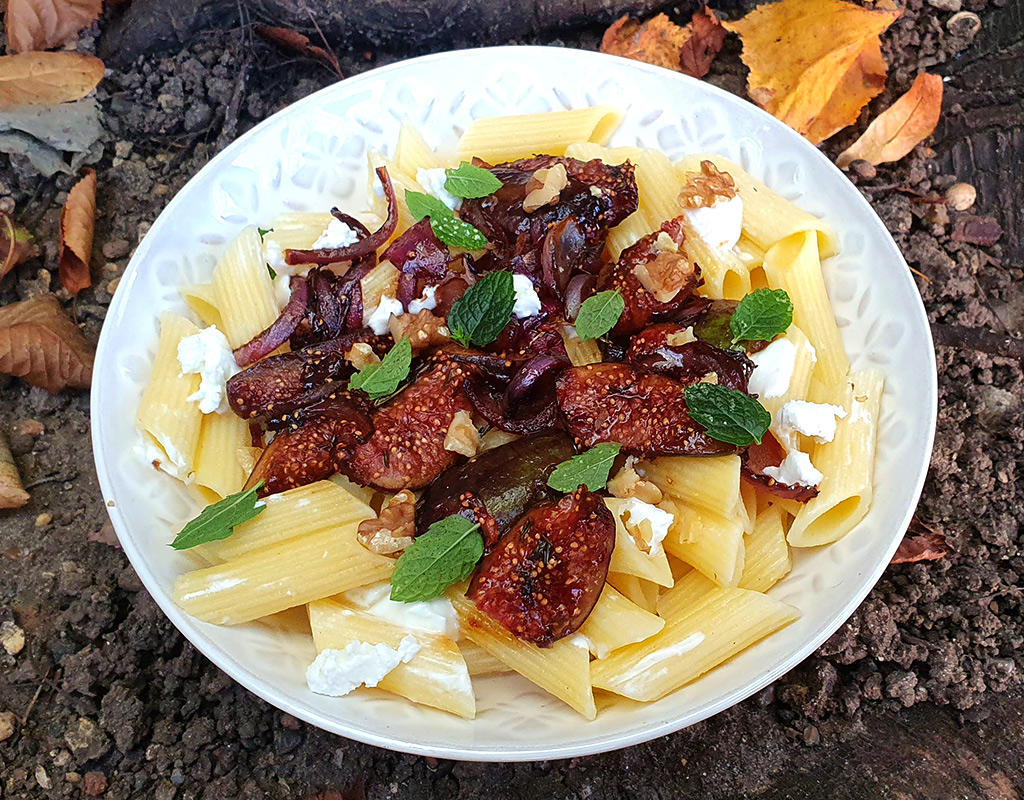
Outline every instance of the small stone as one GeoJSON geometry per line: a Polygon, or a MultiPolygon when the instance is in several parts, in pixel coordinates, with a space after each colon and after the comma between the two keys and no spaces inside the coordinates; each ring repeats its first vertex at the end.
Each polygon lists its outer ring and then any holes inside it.
{"type": "Polygon", "coordinates": [[[152,222],[144,221],[137,224],[137,241],[141,242],[145,235],[148,233],[152,226],[152,222]]]}
{"type": "Polygon", "coordinates": [[[167,93],[158,95],[157,102],[163,111],[169,113],[180,110],[183,106],[183,102],[181,98],[167,93]]]}
{"type": "Polygon", "coordinates": [[[877,174],[876,167],[864,159],[856,159],[849,164],[849,169],[860,177],[869,180],[875,178],[877,174]]]}
{"type": "Polygon", "coordinates": [[[0,626],[0,643],[9,655],[16,655],[24,649],[25,643],[25,635],[23,630],[14,623],[10,621],[5,621],[0,626]]]}
{"type": "Polygon", "coordinates": [[[42,789],[47,790],[52,789],[52,782],[45,769],[42,765],[38,765],[35,770],[35,777],[38,784],[42,789]]]}
{"type": "Polygon", "coordinates": [[[119,285],[122,276],[119,276],[108,282],[106,289],[110,295],[114,295],[119,285]]]}
{"type": "Polygon", "coordinates": [[[813,725],[809,725],[803,732],[803,738],[805,743],[809,745],[816,745],[820,743],[820,734],[818,728],[813,725]]]}
{"type": "Polygon", "coordinates": [[[161,183],[162,184],[156,184],[153,189],[152,192],[154,196],[162,196],[167,194],[169,190],[169,186],[161,183]]]}
{"type": "Polygon", "coordinates": [[[64,779],[67,783],[76,784],[81,783],[82,777],[78,772],[74,771],[70,771],[65,774],[64,779]]]}
{"type": "Polygon", "coordinates": [[[107,785],[107,779],[105,773],[98,771],[91,771],[84,774],[84,794],[91,797],[101,796],[106,791],[107,785]]]}
{"type": "Polygon", "coordinates": [[[960,182],[955,184],[948,189],[945,194],[947,205],[954,210],[959,211],[963,211],[972,207],[976,201],[977,193],[975,187],[969,184],[960,182]]]}
{"type": "Polygon", "coordinates": [[[10,215],[13,215],[15,208],[15,202],[13,198],[14,197],[6,196],[4,197],[0,197],[0,210],[10,215]]]}
{"type": "Polygon", "coordinates": [[[941,11],[954,12],[960,11],[962,6],[962,0],[928,0],[928,4],[941,11]]]}
{"type": "Polygon", "coordinates": [[[16,715],[12,712],[0,712],[0,742],[6,741],[14,735],[16,723],[16,715]]]}
{"type": "Polygon", "coordinates": [[[117,158],[125,159],[129,157],[133,149],[133,143],[128,141],[118,141],[115,145],[115,154],[117,158]]]}
{"type": "Polygon", "coordinates": [[[110,746],[109,740],[105,733],[99,729],[95,722],[82,716],[66,732],[64,737],[73,754],[80,760],[91,760],[99,757],[106,753],[110,746]]]}
{"type": "Polygon", "coordinates": [[[120,266],[115,262],[107,262],[103,265],[102,270],[104,273],[116,275],[120,270],[120,266]]]}
{"type": "Polygon", "coordinates": [[[49,513],[42,513],[37,516],[35,522],[35,528],[43,528],[52,523],[53,519],[52,515],[49,513]]]}
{"type": "Polygon", "coordinates": [[[289,730],[298,731],[301,729],[301,723],[298,719],[291,715],[283,712],[280,721],[281,726],[289,730]]]}
{"type": "Polygon", "coordinates": [[[130,253],[130,244],[127,240],[121,239],[116,239],[106,242],[102,247],[102,252],[105,258],[112,260],[122,258],[130,253]]]}

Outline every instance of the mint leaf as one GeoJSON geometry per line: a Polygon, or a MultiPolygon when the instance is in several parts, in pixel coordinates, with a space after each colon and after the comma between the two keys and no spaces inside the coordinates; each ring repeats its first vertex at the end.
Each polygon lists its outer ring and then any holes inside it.
{"type": "Polygon", "coordinates": [[[512,273],[508,271],[497,271],[488,274],[467,289],[460,299],[454,303],[447,318],[448,326],[454,339],[465,346],[484,346],[494,342],[510,320],[515,303],[515,293],[512,273]]]}
{"type": "Polygon", "coordinates": [[[257,502],[257,492],[264,485],[262,480],[251,488],[226,497],[203,510],[200,515],[186,524],[178,534],[170,546],[177,550],[183,550],[213,541],[228,538],[233,532],[235,527],[254,518],[265,509],[265,503],[257,502]]]}
{"type": "Polygon", "coordinates": [[[418,221],[429,216],[433,231],[437,238],[446,244],[468,250],[480,250],[488,244],[486,237],[475,227],[457,218],[452,211],[440,200],[428,194],[407,190],[405,194],[406,204],[412,216],[418,221]]]}
{"type": "Polygon", "coordinates": [[[708,435],[717,440],[739,446],[744,446],[760,442],[771,423],[771,415],[762,405],[745,393],[716,384],[698,383],[685,387],[684,395],[690,416],[707,430],[708,435]]]}
{"type": "Polygon", "coordinates": [[[559,464],[548,478],[547,485],[555,490],[567,493],[575,491],[582,483],[591,491],[598,491],[605,488],[612,465],[621,448],[621,444],[610,442],[597,444],[589,450],[559,464]]]}
{"type": "Polygon", "coordinates": [[[264,229],[260,228],[257,228],[260,238],[262,243],[266,234],[273,231],[273,228],[264,229]]]}
{"type": "Polygon", "coordinates": [[[266,264],[267,268],[270,278],[273,280],[277,278],[277,273],[269,263],[266,264]]]}
{"type": "Polygon", "coordinates": [[[391,600],[401,602],[413,602],[429,600],[440,595],[450,586],[468,578],[483,553],[483,539],[478,531],[479,525],[457,515],[452,515],[431,525],[423,535],[417,537],[398,559],[391,577],[391,600]]]}
{"type": "Polygon", "coordinates": [[[464,198],[482,198],[494,193],[503,186],[503,182],[488,170],[464,161],[456,168],[446,170],[445,190],[457,197],[464,198]]]}
{"type": "Polygon", "coordinates": [[[389,396],[395,392],[400,384],[409,374],[412,357],[411,344],[408,337],[403,337],[385,356],[380,364],[370,364],[350,377],[350,388],[363,390],[373,401],[389,396]]]}
{"type": "Polygon", "coordinates": [[[612,329],[618,321],[625,307],[624,299],[617,289],[600,292],[590,297],[582,303],[575,322],[575,327],[578,337],[583,340],[593,339],[602,336],[612,329]]]}
{"type": "Polygon", "coordinates": [[[731,318],[732,345],[742,341],[769,341],[776,336],[785,332],[793,321],[793,305],[786,291],[779,289],[774,290],[765,288],[756,290],[742,298],[731,318]]]}

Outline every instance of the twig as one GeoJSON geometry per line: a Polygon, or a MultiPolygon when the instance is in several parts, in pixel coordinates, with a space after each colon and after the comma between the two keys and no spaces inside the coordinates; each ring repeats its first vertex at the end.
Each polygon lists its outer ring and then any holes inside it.
{"type": "Polygon", "coordinates": [[[29,489],[52,482],[62,482],[69,481],[76,477],[78,473],[73,473],[69,475],[64,475],[57,473],[55,473],[33,481],[25,485],[25,489],[29,489]]]}
{"type": "Polygon", "coordinates": [[[339,78],[344,80],[344,75],[341,70],[336,54],[323,33],[314,16],[306,3],[304,1],[303,6],[323,44],[326,51],[330,56],[330,62],[339,78]]]}
{"type": "Polygon", "coordinates": [[[969,328],[961,325],[943,324],[933,324],[931,327],[934,340],[937,345],[970,350],[1004,358],[1024,359],[1024,341],[1010,336],[997,334],[983,328],[969,328]]]}
{"type": "Polygon", "coordinates": [[[220,134],[217,140],[217,150],[222,149],[234,139],[237,131],[239,113],[252,63],[252,55],[246,58],[239,71],[234,91],[225,112],[220,134]]]}
{"type": "Polygon", "coordinates": [[[38,686],[25,712],[20,721],[20,726],[24,726],[35,707],[40,696],[43,688],[50,674],[49,668],[38,686]]]}

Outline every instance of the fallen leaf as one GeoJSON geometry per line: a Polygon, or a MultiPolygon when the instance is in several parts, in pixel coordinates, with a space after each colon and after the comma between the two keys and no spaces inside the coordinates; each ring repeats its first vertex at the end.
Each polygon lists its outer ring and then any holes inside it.
{"type": "Polygon", "coordinates": [[[18,508],[26,504],[31,496],[24,490],[23,485],[5,436],[0,431],[0,509],[18,508]]]}
{"type": "Polygon", "coordinates": [[[322,47],[311,45],[309,37],[291,29],[280,27],[257,25],[253,27],[256,33],[268,41],[303,55],[320,61],[328,66],[341,77],[343,77],[338,61],[334,53],[322,47]]]}
{"type": "Polygon", "coordinates": [[[103,77],[105,68],[101,60],[91,55],[71,52],[52,53],[27,53],[0,57],[0,108],[28,105],[46,105],[78,100],[92,91],[103,77]]]}
{"type": "Polygon", "coordinates": [[[65,313],[54,295],[47,294],[0,308],[0,371],[23,379],[54,394],[66,388],[88,388],[91,382],[94,354],[94,350],[85,340],[78,328],[65,313]]]}
{"type": "Polygon", "coordinates": [[[781,2],[759,6],[736,23],[724,23],[725,28],[740,35],[743,45],[742,61],[750,68],[747,91],[756,103],[816,144],[856,121],[859,111],[884,88],[887,67],[881,53],[880,36],[901,13],[897,10],[871,10],[840,0],[781,0],[781,2]]]}
{"type": "Polygon", "coordinates": [[[111,547],[120,548],[121,545],[112,525],[108,522],[102,526],[99,531],[91,531],[87,533],[87,541],[91,542],[104,544],[111,547]]]}
{"type": "Polygon", "coordinates": [[[723,46],[726,32],[720,21],[711,9],[704,7],[695,13],[691,22],[687,27],[691,29],[692,34],[682,47],[680,53],[680,69],[683,73],[699,79],[707,75],[711,65],[723,46]]]}
{"type": "Polygon", "coordinates": [[[1004,232],[999,223],[995,218],[989,216],[961,215],[956,218],[951,236],[953,241],[968,243],[987,247],[995,244],[1002,236],[1004,232]]]}
{"type": "Polygon", "coordinates": [[[45,50],[63,45],[74,35],[97,19],[102,9],[102,0],[8,0],[5,20],[8,45],[16,53],[45,50]]]}
{"type": "Polygon", "coordinates": [[[66,162],[62,154],[54,148],[30,136],[19,131],[0,133],[0,152],[15,155],[24,156],[39,173],[46,177],[50,177],[59,172],[70,174],[73,172],[66,162]]]}
{"type": "Polygon", "coordinates": [[[940,559],[953,552],[944,535],[939,531],[933,529],[914,518],[904,538],[890,561],[891,564],[913,563],[921,561],[931,561],[940,559]]]}
{"type": "Polygon", "coordinates": [[[859,158],[874,164],[897,161],[907,155],[920,142],[933,132],[939,120],[943,91],[943,81],[939,75],[918,74],[911,88],[871,122],[863,134],[839,156],[836,163],[841,168],[859,158]]]}
{"type": "Polygon", "coordinates": [[[94,228],[97,177],[94,169],[86,169],[85,174],[70,191],[61,213],[59,230],[60,245],[58,266],[62,285],[73,296],[91,285],[90,266],[94,228]]]}
{"type": "Polygon", "coordinates": [[[34,240],[33,236],[24,227],[16,226],[12,218],[7,212],[0,210],[0,266],[0,278],[4,277],[16,266],[38,255],[39,249],[34,240]]]}

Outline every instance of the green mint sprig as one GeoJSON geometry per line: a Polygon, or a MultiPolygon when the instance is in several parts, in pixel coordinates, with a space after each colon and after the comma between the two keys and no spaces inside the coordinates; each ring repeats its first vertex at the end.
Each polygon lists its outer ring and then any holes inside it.
{"type": "Polygon", "coordinates": [[[438,199],[428,194],[407,190],[405,194],[406,204],[412,216],[418,221],[429,216],[432,229],[437,238],[448,245],[468,250],[478,250],[487,246],[488,240],[478,229],[456,217],[451,209],[438,199]]]}
{"type": "Polygon", "coordinates": [[[406,549],[399,558],[392,573],[390,600],[408,603],[429,600],[439,596],[450,586],[467,578],[483,554],[483,539],[478,530],[480,525],[457,515],[452,515],[433,524],[406,549]]]}
{"type": "Polygon", "coordinates": [[[591,491],[598,491],[605,488],[613,463],[621,448],[619,443],[610,442],[597,444],[592,448],[558,465],[548,478],[547,485],[557,491],[567,493],[575,491],[580,485],[585,485],[591,491]]]}
{"type": "Polygon", "coordinates": [[[732,338],[731,344],[734,345],[742,341],[768,341],[785,332],[793,322],[794,307],[786,290],[762,288],[754,291],[742,298],[735,310],[729,322],[732,338]]]}
{"type": "Polygon", "coordinates": [[[687,386],[684,391],[684,396],[690,416],[707,430],[708,435],[717,440],[738,446],[760,444],[763,436],[771,424],[771,415],[762,405],[745,393],[716,384],[702,382],[687,386]]]}
{"type": "Polygon", "coordinates": [[[446,180],[444,186],[445,190],[457,197],[470,199],[485,197],[494,193],[503,186],[503,182],[488,170],[464,161],[456,168],[446,169],[446,180]]]}
{"type": "Polygon", "coordinates": [[[351,376],[349,384],[351,389],[361,389],[374,401],[394,394],[400,384],[409,374],[412,358],[411,344],[408,337],[403,337],[384,357],[380,364],[370,364],[351,376]]]}
{"type": "Polygon", "coordinates": [[[616,289],[600,292],[588,298],[582,303],[575,322],[575,329],[578,337],[582,340],[587,340],[597,338],[606,334],[615,326],[624,310],[625,302],[620,292],[616,289]]]}
{"type": "Polygon", "coordinates": [[[171,547],[177,550],[187,549],[210,542],[228,538],[234,531],[235,527],[256,517],[265,510],[265,504],[257,500],[257,493],[264,483],[261,479],[254,487],[228,496],[204,509],[200,515],[186,524],[171,543],[171,547]]]}
{"type": "Polygon", "coordinates": [[[486,275],[468,289],[453,305],[448,315],[447,322],[453,339],[465,346],[485,346],[496,340],[511,318],[515,302],[515,291],[512,273],[508,271],[496,271],[486,275]]]}

